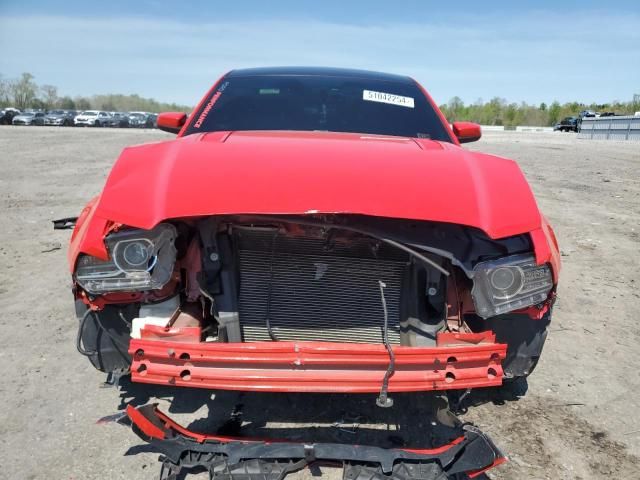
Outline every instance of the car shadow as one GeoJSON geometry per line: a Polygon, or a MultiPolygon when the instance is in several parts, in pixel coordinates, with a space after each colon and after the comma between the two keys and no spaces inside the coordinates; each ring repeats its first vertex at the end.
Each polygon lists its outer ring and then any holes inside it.
{"type": "Polygon", "coordinates": [[[330,394],[212,391],[204,389],[193,389],[132,383],[127,376],[120,379],[120,411],[128,405],[138,406],[163,400],[168,402],[167,414],[186,427],[195,432],[259,438],[268,438],[304,442],[327,442],[368,444],[386,448],[400,447],[433,448],[447,443],[460,435],[462,422],[447,416],[449,411],[457,415],[466,413],[470,408],[488,403],[499,405],[519,399],[527,390],[526,380],[498,388],[473,390],[469,393],[454,391],[445,396],[426,392],[391,394],[395,404],[389,408],[377,407],[375,394],[330,394]],[[206,412],[198,418],[193,418],[194,414],[206,412]]]}

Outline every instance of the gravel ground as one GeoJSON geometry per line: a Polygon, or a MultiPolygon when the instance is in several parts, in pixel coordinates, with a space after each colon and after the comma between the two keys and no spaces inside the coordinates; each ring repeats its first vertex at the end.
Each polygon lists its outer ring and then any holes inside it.
{"type": "MultiPolygon", "coordinates": [[[[127,402],[143,403],[156,399],[178,418],[196,428],[214,430],[237,402],[245,403],[246,434],[298,427],[298,438],[330,438],[344,442],[355,438],[330,426],[347,412],[368,417],[356,437],[388,445],[391,434],[409,440],[419,435],[429,416],[415,406],[422,398],[399,396],[392,412],[372,408],[373,396],[269,395],[178,391],[126,385],[120,390],[101,387],[104,377],[74,350],[76,328],[65,255],[69,231],[53,231],[49,220],[78,214],[84,203],[100,189],[115,158],[124,146],[169,138],[159,131],[60,129],[44,127],[0,127],[0,357],[6,380],[0,384],[0,449],[0,477],[14,479],[82,478],[153,479],[158,475],[157,455],[146,450],[132,433],[117,425],[96,425],[97,419],[122,409],[127,402]]],[[[478,397],[463,419],[478,424],[509,456],[511,461],[490,474],[493,479],[638,479],[640,447],[640,365],[639,296],[640,144],[578,140],[572,134],[488,132],[482,140],[468,147],[516,159],[524,170],[545,213],[555,227],[562,249],[564,265],[557,306],[546,348],[536,373],[530,378],[528,395],[517,401],[484,401],[478,397]]],[[[322,468],[329,478],[340,478],[339,470],[322,468]]]]}

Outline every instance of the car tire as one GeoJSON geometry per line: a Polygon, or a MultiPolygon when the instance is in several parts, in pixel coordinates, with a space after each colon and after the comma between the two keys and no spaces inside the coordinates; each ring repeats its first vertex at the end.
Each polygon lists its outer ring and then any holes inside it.
{"type": "Polygon", "coordinates": [[[95,127],[98,128],[102,127],[102,124],[98,121],[97,120],[94,124],[95,127]]]}

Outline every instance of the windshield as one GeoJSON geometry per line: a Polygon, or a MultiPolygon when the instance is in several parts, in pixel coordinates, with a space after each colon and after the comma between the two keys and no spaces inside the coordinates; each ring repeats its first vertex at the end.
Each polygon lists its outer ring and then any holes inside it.
{"type": "Polygon", "coordinates": [[[415,83],[374,79],[336,76],[300,75],[254,75],[250,76],[233,76],[222,80],[218,88],[194,116],[185,134],[218,131],[274,130],[348,132],[434,139],[451,142],[450,137],[436,112],[415,83]]]}
{"type": "Polygon", "coordinates": [[[131,113],[130,112],[129,117],[136,119],[144,118],[144,115],[139,113],[131,113]]]}
{"type": "Polygon", "coordinates": [[[66,113],[62,110],[53,110],[48,112],[49,115],[63,115],[66,113]]]}
{"type": "Polygon", "coordinates": [[[98,114],[98,112],[94,111],[85,111],[81,114],[84,116],[97,116],[98,114]]]}

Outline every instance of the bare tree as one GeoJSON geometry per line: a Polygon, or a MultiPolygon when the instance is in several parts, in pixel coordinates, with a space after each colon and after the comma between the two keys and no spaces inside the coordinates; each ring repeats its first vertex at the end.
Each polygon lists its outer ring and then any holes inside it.
{"type": "Polygon", "coordinates": [[[9,87],[15,106],[21,110],[27,108],[35,100],[38,89],[37,85],[34,81],[34,76],[29,73],[23,73],[20,79],[10,82],[9,87]]]}
{"type": "Polygon", "coordinates": [[[56,86],[50,85],[42,85],[40,88],[46,108],[49,109],[53,108],[57,105],[58,101],[58,91],[56,86]]]}
{"type": "Polygon", "coordinates": [[[9,82],[5,79],[1,77],[3,76],[0,73],[0,107],[9,106],[10,100],[9,82]]]}

